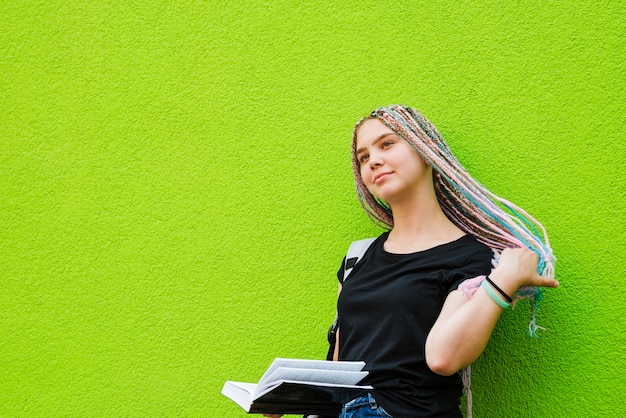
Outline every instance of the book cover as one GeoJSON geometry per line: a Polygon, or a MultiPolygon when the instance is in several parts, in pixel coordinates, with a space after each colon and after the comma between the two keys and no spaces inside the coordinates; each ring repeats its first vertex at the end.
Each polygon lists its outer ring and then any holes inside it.
{"type": "Polygon", "coordinates": [[[311,414],[330,414],[339,413],[344,403],[372,389],[372,386],[357,385],[369,372],[361,370],[365,367],[365,362],[334,362],[319,360],[282,359],[278,358],[272,363],[257,384],[251,383],[227,381],[222,390],[222,394],[237,403],[241,408],[250,413],[311,414]]]}

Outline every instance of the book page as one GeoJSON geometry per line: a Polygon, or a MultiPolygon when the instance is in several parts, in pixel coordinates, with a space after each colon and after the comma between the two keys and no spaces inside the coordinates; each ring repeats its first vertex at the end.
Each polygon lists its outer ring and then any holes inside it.
{"type": "Polygon", "coordinates": [[[341,370],[346,371],[361,371],[366,364],[363,362],[334,361],[318,360],[288,359],[282,358],[277,358],[272,363],[259,381],[260,382],[264,381],[266,377],[272,374],[278,367],[285,367],[303,369],[341,370]]]}
{"type": "Polygon", "coordinates": [[[226,396],[232,400],[245,410],[248,411],[251,405],[253,396],[257,388],[257,384],[250,383],[240,382],[227,381],[224,386],[221,393],[226,396]]]}
{"type": "Polygon", "coordinates": [[[308,382],[313,382],[323,384],[355,385],[363,379],[369,373],[365,371],[351,371],[333,370],[307,369],[283,367],[277,367],[270,375],[264,376],[257,388],[257,394],[264,391],[267,386],[275,386],[275,382],[285,381],[308,382]]]}

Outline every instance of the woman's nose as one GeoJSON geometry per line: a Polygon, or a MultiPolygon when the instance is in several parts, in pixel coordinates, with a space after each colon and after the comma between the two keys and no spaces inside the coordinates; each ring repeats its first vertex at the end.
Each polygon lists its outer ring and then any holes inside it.
{"type": "Polygon", "coordinates": [[[379,166],[383,164],[383,160],[381,155],[378,153],[372,153],[369,158],[369,163],[371,168],[379,166]]]}

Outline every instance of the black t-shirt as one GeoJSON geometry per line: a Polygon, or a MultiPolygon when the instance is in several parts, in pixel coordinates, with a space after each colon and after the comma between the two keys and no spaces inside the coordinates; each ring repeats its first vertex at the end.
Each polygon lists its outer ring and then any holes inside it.
{"type": "MultiPolygon", "coordinates": [[[[383,247],[388,235],[384,233],[370,247],[343,284],[338,303],[339,325],[340,333],[339,360],[364,360],[370,373],[362,383],[375,387],[374,396],[383,408],[396,418],[417,417],[461,417],[459,405],[462,392],[462,383],[459,375],[445,376],[437,375],[429,369],[425,361],[425,340],[440,312],[447,295],[466,279],[487,274],[491,271],[492,250],[468,234],[454,241],[427,250],[409,254],[394,254],[386,252],[383,247]]],[[[339,281],[343,280],[343,265],[338,274],[339,281]]]]}

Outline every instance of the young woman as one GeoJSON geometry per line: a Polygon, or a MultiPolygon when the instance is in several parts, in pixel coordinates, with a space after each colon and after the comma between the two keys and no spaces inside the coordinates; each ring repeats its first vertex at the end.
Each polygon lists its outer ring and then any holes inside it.
{"type": "Polygon", "coordinates": [[[339,271],[338,325],[334,360],[364,360],[370,373],[362,383],[374,386],[373,392],[345,404],[340,417],[461,417],[459,404],[463,385],[459,372],[476,360],[483,351],[502,312],[513,301],[521,297],[536,298],[540,287],[557,287],[558,283],[553,277],[553,258],[544,229],[522,210],[490,193],[474,180],[454,157],[434,126],[414,109],[401,106],[378,108],[355,126],[353,137],[353,164],[357,193],[370,218],[388,230],[375,240],[343,283],[344,265],[339,271]]]}

